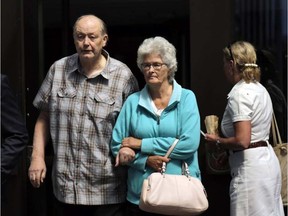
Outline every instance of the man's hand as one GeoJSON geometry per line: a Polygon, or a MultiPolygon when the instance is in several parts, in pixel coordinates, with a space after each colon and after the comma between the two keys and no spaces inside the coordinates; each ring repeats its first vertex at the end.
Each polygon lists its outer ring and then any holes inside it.
{"type": "Polygon", "coordinates": [[[128,147],[122,147],[119,151],[116,157],[116,162],[115,167],[119,166],[120,165],[125,165],[132,161],[134,159],[135,155],[135,154],[134,150],[128,147]]]}
{"type": "Polygon", "coordinates": [[[39,188],[41,183],[43,183],[46,176],[46,165],[44,159],[45,158],[39,157],[32,157],[30,166],[28,172],[28,176],[32,185],[36,188],[39,188]]]}

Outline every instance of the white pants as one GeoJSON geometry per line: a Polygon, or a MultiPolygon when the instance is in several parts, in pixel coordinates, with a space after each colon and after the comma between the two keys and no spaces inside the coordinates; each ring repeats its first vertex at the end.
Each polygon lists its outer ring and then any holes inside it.
{"type": "Polygon", "coordinates": [[[230,216],[284,216],[283,206],[281,196],[281,175],[280,166],[277,158],[271,145],[267,147],[260,147],[248,149],[231,154],[229,158],[232,180],[230,186],[230,216]]]}

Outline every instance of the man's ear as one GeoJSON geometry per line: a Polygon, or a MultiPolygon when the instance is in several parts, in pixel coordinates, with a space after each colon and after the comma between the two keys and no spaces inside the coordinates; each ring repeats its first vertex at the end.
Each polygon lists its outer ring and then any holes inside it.
{"type": "Polygon", "coordinates": [[[103,46],[104,48],[107,44],[108,40],[108,35],[106,33],[103,37],[103,46]]]}

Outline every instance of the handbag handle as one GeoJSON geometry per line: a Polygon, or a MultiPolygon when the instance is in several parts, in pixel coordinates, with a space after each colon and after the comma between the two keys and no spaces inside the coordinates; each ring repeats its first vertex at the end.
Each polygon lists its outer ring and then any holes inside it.
{"type": "MultiPolygon", "coordinates": [[[[184,175],[188,177],[190,177],[190,174],[188,166],[186,162],[184,160],[182,163],[182,175],[184,175]]],[[[164,157],[168,158],[168,157],[171,153],[177,144],[179,140],[177,137],[169,148],[167,152],[164,157]]],[[[166,170],[166,162],[164,162],[162,163],[161,174],[164,174],[166,170]]]]}
{"type": "MultiPolygon", "coordinates": [[[[172,152],[174,148],[177,144],[179,140],[177,137],[169,148],[167,152],[164,157],[168,158],[171,153],[172,152]]],[[[166,162],[162,162],[161,174],[164,174],[166,170],[166,162]]]]}
{"type": "Polygon", "coordinates": [[[168,150],[164,157],[168,158],[171,153],[172,152],[174,148],[177,144],[179,140],[177,137],[175,140],[168,150]]]}
{"type": "Polygon", "coordinates": [[[282,141],[279,130],[277,123],[277,121],[274,113],[273,111],[272,124],[272,134],[273,142],[273,146],[276,146],[278,144],[282,144],[282,141]]]}

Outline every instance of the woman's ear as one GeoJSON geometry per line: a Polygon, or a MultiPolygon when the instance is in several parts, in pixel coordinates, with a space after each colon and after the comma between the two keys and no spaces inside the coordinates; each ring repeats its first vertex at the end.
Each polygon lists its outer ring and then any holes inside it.
{"type": "Polygon", "coordinates": [[[229,60],[229,69],[233,75],[234,71],[235,68],[234,65],[235,67],[234,62],[233,60],[229,60]]]}

